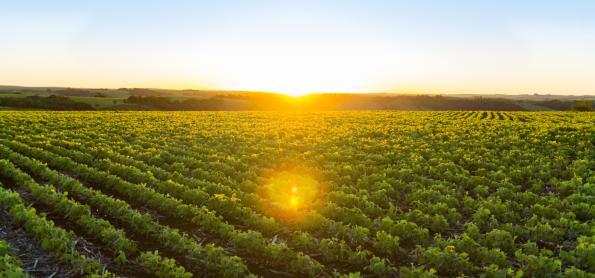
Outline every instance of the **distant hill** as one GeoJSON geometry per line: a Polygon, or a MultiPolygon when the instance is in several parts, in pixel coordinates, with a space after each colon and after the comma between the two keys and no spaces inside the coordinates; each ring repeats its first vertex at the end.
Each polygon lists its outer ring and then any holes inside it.
{"type": "Polygon", "coordinates": [[[499,94],[450,94],[447,96],[460,97],[478,97],[480,96],[486,98],[499,98],[517,100],[541,101],[552,100],[595,100],[595,91],[593,95],[563,95],[541,94],[519,94],[515,95],[499,94]]]}
{"type": "MultiPolygon", "coordinates": [[[[35,104],[50,96],[66,97],[74,107],[82,107],[75,103],[88,104],[92,109],[111,110],[412,110],[428,111],[433,110],[489,110],[512,111],[536,111],[569,110],[578,101],[594,101],[595,96],[544,95],[540,94],[506,95],[495,94],[489,95],[461,94],[437,95],[420,95],[381,93],[360,94],[340,93],[324,93],[312,94],[297,98],[275,93],[243,91],[195,90],[177,90],[149,88],[123,88],[115,89],[91,88],[41,87],[0,86],[0,99],[5,99],[4,104],[17,103],[22,107],[29,102],[9,100],[7,98],[24,98],[37,97],[35,104]]],[[[55,104],[46,107],[57,107],[55,104]]]]}

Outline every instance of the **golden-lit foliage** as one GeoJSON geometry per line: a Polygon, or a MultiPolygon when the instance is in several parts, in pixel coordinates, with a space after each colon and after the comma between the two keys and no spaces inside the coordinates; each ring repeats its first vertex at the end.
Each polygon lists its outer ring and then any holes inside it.
{"type": "MultiPolygon", "coordinates": [[[[177,253],[183,266],[201,276],[207,268],[215,276],[245,277],[251,274],[266,276],[323,277],[357,271],[364,277],[476,277],[497,274],[535,277],[558,276],[583,277],[592,271],[589,264],[595,245],[592,241],[592,186],[595,182],[591,164],[594,113],[469,111],[425,112],[354,111],[312,112],[287,111],[263,112],[76,112],[0,111],[0,175],[40,199],[47,199],[61,207],[61,199],[89,194],[90,198],[80,198],[81,203],[99,209],[98,214],[63,212],[65,216],[105,215],[120,222],[125,233],[107,233],[116,235],[147,234],[150,246],[161,252],[177,253]],[[49,180],[49,184],[37,185],[16,170],[49,180]],[[159,220],[149,225],[151,218],[140,215],[146,211],[159,220]],[[180,232],[159,223],[174,223],[180,232]],[[52,197],[43,197],[53,189],[58,188],[52,197]]],[[[103,245],[113,249],[123,245],[109,236],[103,245]]],[[[68,220],[72,224],[87,226],[88,221],[68,220]]],[[[27,198],[27,204],[38,205],[27,198]]]]}
{"type": "Polygon", "coordinates": [[[302,219],[311,211],[315,209],[321,202],[322,192],[320,183],[310,175],[297,172],[285,171],[281,171],[268,178],[266,182],[262,187],[262,194],[267,203],[262,204],[265,211],[269,212],[270,215],[282,221],[294,221],[302,219]]]}

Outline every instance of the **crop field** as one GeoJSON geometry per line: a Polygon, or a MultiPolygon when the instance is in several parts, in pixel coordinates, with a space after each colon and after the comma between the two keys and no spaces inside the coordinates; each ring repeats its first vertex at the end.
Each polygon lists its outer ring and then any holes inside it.
{"type": "Polygon", "coordinates": [[[595,277],[595,117],[593,113],[456,111],[444,112],[74,112],[0,111],[0,276],[65,277],[244,277],[249,275],[271,277],[595,277]]]}

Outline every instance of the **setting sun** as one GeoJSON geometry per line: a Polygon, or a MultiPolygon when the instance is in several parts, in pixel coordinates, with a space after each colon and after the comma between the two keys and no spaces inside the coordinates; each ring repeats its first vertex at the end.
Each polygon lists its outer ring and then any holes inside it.
{"type": "MultiPolygon", "coordinates": [[[[341,43],[337,42],[329,42],[311,46],[288,43],[277,43],[273,46],[267,45],[266,49],[256,44],[246,43],[243,48],[230,47],[219,48],[212,50],[213,56],[203,57],[199,60],[213,60],[208,63],[213,65],[206,74],[216,87],[228,90],[243,90],[276,92],[291,96],[301,96],[312,93],[323,92],[366,92],[377,88],[370,85],[376,82],[381,72],[387,69],[378,62],[393,57],[387,50],[383,50],[376,46],[350,42],[341,43]]],[[[236,45],[235,41],[227,41],[224,45],[236,45]]]]}

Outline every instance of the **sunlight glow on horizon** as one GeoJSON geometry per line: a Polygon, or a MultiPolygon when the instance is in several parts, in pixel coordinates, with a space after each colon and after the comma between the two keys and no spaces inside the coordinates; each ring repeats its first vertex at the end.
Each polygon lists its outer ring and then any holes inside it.
{"type": "Polygon", "coordinates": [[[595,3],[577,0],[564,2],[548,1],[454,1],[449,3],[433,0],[423,2],[376,0],[367,2],[326,0],[322,1],[280,2],[268,0],[210,2],[206,1],[106,1],[84,4],[76,1],[60,0],[55,2],[31,1],[6,3],[0,13],[0,37],[7,38],[0,46],[0,85],[47,86],[98,88],[142,87],[147,88],[256,91],[272,92],[295,96],[324,92],[369,93],[419,93],[442,94],[457,93],[550,94],[595,94],[595,23],[589,11],[595,10],[595,3]]]}

